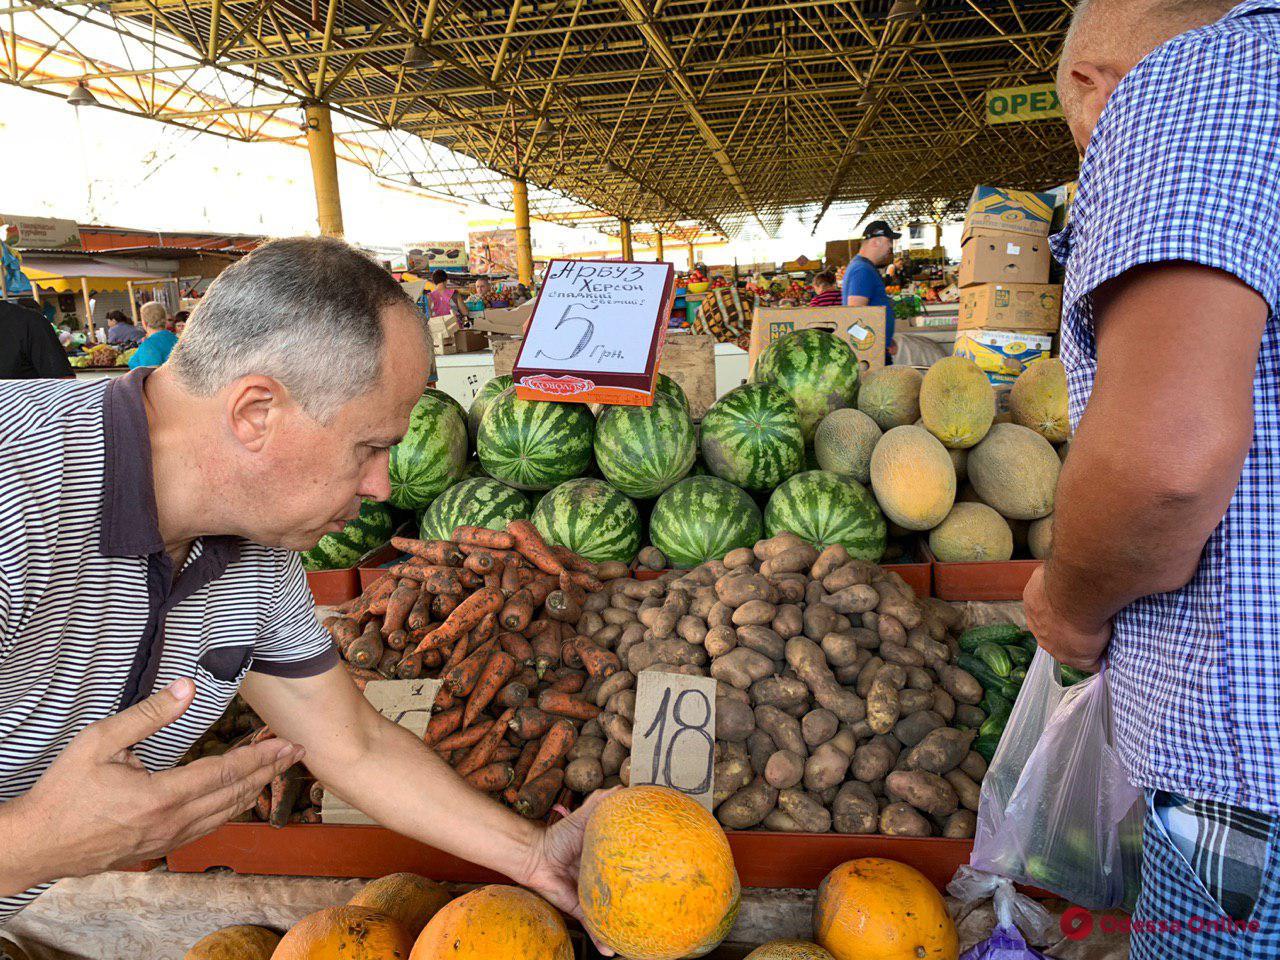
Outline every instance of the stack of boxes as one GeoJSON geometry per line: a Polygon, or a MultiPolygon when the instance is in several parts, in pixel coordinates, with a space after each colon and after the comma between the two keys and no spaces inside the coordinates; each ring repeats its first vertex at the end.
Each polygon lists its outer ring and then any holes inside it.
{"type": "Polygon", "coordinates": [[[995,388],[1002,407],[1013,382],[1028,365],[1055,354],[1054,345],[1061,314],[1062,285],[1049,282],[1052,259],[1047,241],[1057,203],[1054,195],[978,185],[971,198],[962,237],[962,255],[959,275],[960,305],[954,354],[972,359],[984,371],[995,388]]]}

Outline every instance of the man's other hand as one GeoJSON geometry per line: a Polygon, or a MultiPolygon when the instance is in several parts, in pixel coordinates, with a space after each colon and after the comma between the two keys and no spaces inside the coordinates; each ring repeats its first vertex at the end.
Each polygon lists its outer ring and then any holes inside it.
{"type": "Polygon", "coordinates": [[[1107,622],[1097,629],[1087,629],[1071,622],[1052,605],[1044,586],[1043,564],[1034,571],[1025,589],[1023,599],[1028,628],[1034,635],[1039,645],[1061,663],[1084,671],[1095,672],[1111,638],[1111,624],[1107,622]]]}
{"type": "Polygon", "coordinates": [[[72,741],[27,794],[5,805],[5,815],[18,818],[12,825],[33,839],[27,853],[36,859],[25,868],[39,874],[31,882],[91,874],[153,858],[204,835],[251,807],[264,786],[303,757],[303,748],[277,738],[235,749],[220,756],[202,758],[182,767],[153,774],[147,771],[130,748],[182,717],[195,695],[192,680],[182,679],[125,711],[85,727],[72,741]]]}

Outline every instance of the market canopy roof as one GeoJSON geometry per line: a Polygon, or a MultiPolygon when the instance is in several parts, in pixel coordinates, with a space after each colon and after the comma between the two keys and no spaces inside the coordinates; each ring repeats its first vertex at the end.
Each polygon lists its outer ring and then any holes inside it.
{"type": "Polygon", "coordinates": [[[79,293],[82,288],[82,279],[86,280],[91,291],[100,293],[110,291],[120,292],[127,291],[130,283],[150,283],[161,282],[172,278],[110,263],[92,258],[64,258],[23,255],[22,271],[33,284],[45,290],[79,293]]]}
{"type": "MultiPolygon", "coordinates": [[[[506,5],[470,0],[12,0],[20,25],[38,19],[49,47],[65,51],[79,28],[69,18],[107,25],[125,39],[127,58],[85,57],[84,83],[104,105],[242,139],[280,138],[284,119],[296,124],[302,99],[322,100],[354,122],[339,149],[384,175],[494,205],[509,206],[508,178],[528,179],[534,216],[600,227],[604,217],[623,217],[662,229],[677,240],[705,228],[732,235],[753,219],[772,233],[787,209],[800,207],[813,217],[842,202],[898,203],[897,212],[928,217],[957,211],[975,182],[1039,188],[1073,178],[1077,156],[1060,119],[990,125],[984,107],[988,89],[1050,81],[1071,9],[1067,0],[509,0],[506,5]],[[363,134],[384,134],[374,146],[363,134]]],[[[0,71],[9,82],[64,95],[79,75],[46,59],[0,71]]]]}

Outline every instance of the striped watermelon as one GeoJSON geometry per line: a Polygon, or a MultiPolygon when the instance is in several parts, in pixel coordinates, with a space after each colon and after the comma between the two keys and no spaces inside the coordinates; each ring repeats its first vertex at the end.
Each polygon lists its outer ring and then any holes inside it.
{"type": "Polygon", "coordinates": [[[656,392],[652,406],[611,406],[602,412],[596,426],[594,449],[597,462],[606,479],[625,494],[639,498],[654,498],[688,473],[696,455],[693,425],[685,408],[670,394],[656,392]]]}
{"type": "Polygon", "coordinates": [[[595,421],[584,404],[524,400],[517,397],[513,386],[493,398],[481,421],[477,439],[477,452],[482,466],[494,478],[522,490],[547,490],[567,480],[580,476],[590,468],[595,421]]]}
{"type": "Polygon", "coordinates": [[[391,449],[389,464],[391,491],[390,502],[395,506],[407,509],[420,509],[425,507],[438,495],[462,477],[465,468],[468,448],[465,418],[457,401],[437,390],[428,390],[418,401],[411,414],[408,432],[402,441],[391,449]]]}
{"type": "Polygon", "coordinates": [[[764,513],[766,535],[771,537],[788,530],[821,548],[836,543],[842,544],[853,558],[880,561],[886,546],[886,520],[873,495],[861,483],[826,471],[814,470],[797,474],[780,485],[770,498],[764,513]]]}
{"type": "Polygon", "coordinates": [[[450,394],[435,388],[426,388],[424,391],[424,396],[431,396],[453,407],[462,418],[465,424],[467,417],[467,413],[460,402],[450,394]]]}
{"type": "Polygon", "coordinates": [[[665,555],[673,566],[684,568],[696,566],[710,559],[718,559],[734,548],[753,545],[762,535],[761,511],[745,491],[717,477],[695,476],[680,481],[663,494],[654,505],[649,524],[650,542],[665,555]]]}
{"type": "Polygon", "coordinates": [[[774,341],[760,354],[752,373],[752,382],[772,382],[788,393],[797,406],[806,442],[810,442],[818,424],[825,415],[833,410],[855,405],[859,386],[859,364],[855,353],[849,345],[831,333],[816,329],[807,329],[788,334],[774,341]]]}
{"type": "Polygon", "coordinates": [[[754,383],[741,386],[727,393],[708,410],[701,427],[702,453],[708,467],[714,474],[734,484],[753,491],[771,490],[804,467],[804,437],[796,407],[787,393],[771,383],[754,383]]]}
{"type": "Polygon", "coordinates": [[[656,392],[666,394],[679,401],[686,411],[690,409],[687,396],[678,382],[665,374],[659,373],[656,382],[656,392]]]}
{"type": "Polygon", "coordinates": [[[605,481],[586,478],[579,478],[562,483],[544,496],[533,511],[532,522],[548,542],[565,547],[594,562],[618,561],[630,564],[641,547],[641,524],[635,504],[626,496],[605,481]]]}
{"type": "Polygon", "coordinates": [[[422,514],[420,521],[422,539],[451,540],[453,530],[459,526],[477,526],[502,531],[511,520],[529,518],[531,510],[528,498],[521,492],[496,480],[483,478],[471,478],[457,483],[440,495],[422,514]]]}
{"type": "Polygon", "coordinates": [[[514,384],[511,375],[504,375],[492,378],[483,385],[473,399],[468,414],[468,428],[470,437],[473,445],[478,435],[479,427],[484,413],[495,397],[514,384]]]}
{"type": "Polygon", "coordinates": [[[384,503],[365,499],[362,503],[357,518],[348,523],[341,531],[323,536],[314,548],[301,554],[302,564],[307,571],[342,569],[354,566],[361,557],[388,542],[394,529],[394,519],[390,508],[384,503]]]}

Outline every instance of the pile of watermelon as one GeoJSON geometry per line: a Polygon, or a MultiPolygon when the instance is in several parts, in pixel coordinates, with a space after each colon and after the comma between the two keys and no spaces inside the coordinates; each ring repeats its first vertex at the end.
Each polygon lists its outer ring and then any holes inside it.
{"type": "MultiPolygon", "coordinates": [[[[870,491],[856,480],[812,468],[811,437],[825,413],[855,404],[859,383],[858,363],[848,346],[832,334],[807,330],[778,339],[759,357],[753,382],[731,391],[710,407],[699,427],[692,422],[688,399],[677,382],[660,374],[652,406],[605,406],[596,416],[586,404],[522,400],[508,377],[495,377],[479,389],[468,412],[440,391],[428,390],[415,407],[407,436],[390,452],[391,506],[414,512],[424,539],[446,539],[458,525],[503,529],[513,519],[529,517],[547,539],[594,560],[631,562],[645,544],[656,546],[673,566],[690,567],[786,529],[820,544],[842,543],[856,556],[878,560],[885,549],[886,521],[870,491]]],[[[387,504],[366,504],[359,519],[306,554],[308,569],[349,565],[387,540],[396,521],[387,504]]]]}

